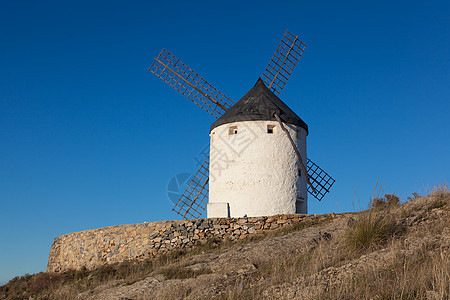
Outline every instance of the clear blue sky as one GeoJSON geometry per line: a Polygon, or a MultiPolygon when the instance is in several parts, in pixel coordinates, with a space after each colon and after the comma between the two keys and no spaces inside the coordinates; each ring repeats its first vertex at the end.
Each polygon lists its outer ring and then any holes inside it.
{"type": "Polygon", "coordinates": [[[308,47],[280,96],[309,126],[308,155],[337,180],[332,192],[320,203],[310,198],[310,213],[343,212],[366,206],[378,178],[386,185],[386,192],[395,193],[404,199],[413,192],[425,193],[429,187],[448,182],[450,163],[449,117],[450,113],[450,7],[448,1],[258,1],[254,2],[232,1],[103,1],[0,1],[0,283],[15,276],[44,270],[53,238],[71,232],[113,225],[178,218],[167,196],[167,183],[178,173],[195,171],[195,158],[208,143],[209,126],[214,119],[146,70],[163,46],[231,98],[237,100],[252,87],[267,65],[286,29],[300,36],[308,47]]]}

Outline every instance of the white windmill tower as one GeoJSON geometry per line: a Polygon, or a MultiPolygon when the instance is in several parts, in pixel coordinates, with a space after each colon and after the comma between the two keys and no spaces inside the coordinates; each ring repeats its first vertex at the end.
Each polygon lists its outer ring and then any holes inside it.
{"type": "Polygon", "coordinates": [[[192,70],[164,49],[156,59],[149,70],[169,84],[196,104],[218,119],[211,125],[210,136],[211,140],[210,155],[203,163],[176,204],[173,210],[185,218],[198,218],[207,207],[207,217],[226,217],[263,216],[279,214],[307,213],[307,191],[320,201],[330,189],[335,180],[306,157],[306,137],[308,133],[308,127],[278,96],[284,86],[306,46],[295,36],[286,31],[272,59],[262,76],[251,90],[236,103],[217,90],[192,70]]]}
{"type": "Polygon", "coordinates": [[[301,157],[306,157],[306,137],[308,133],[308,126],[272,92],[266,86],[260,78],[253,88],[211,126],[210,139],[210,159],[209,202],[207,206],[207,217],[222,217],[263,216],[281,214],[307,213],[307,182],[295,151],[289,139],[281,127],[285,128],[299,152],[301,157]],[[275,115],[279,116],[282,123],[278,122],[275,115]]]}

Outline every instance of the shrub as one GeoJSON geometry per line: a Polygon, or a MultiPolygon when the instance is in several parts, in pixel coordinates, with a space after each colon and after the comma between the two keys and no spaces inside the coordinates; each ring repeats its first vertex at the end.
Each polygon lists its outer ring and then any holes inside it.
{"type": "Polygon", "coordinates": [[[384,207],[386,203],[384,199],[382,198],[377,197],[377,198],[372,199],[371,204],[371,208],[375,208],[375,209],[384,207]]]}
{"type": "Polygon", "coordinates": [[[387,205],[392,206],[396,206],[400,204],[400,200],[399,197],[394,194],[385,194],[385,196],[384,196],[386,200],[387,205]]]}
{"type": "Polygon", "coordinates": [[[372,199],[371,202],[371,208],[377,209],[395,206],[397,206],[400,204],[400,200],[399,197],[394,194],[385,194],[384,197],[377,197],[372,199]]]}

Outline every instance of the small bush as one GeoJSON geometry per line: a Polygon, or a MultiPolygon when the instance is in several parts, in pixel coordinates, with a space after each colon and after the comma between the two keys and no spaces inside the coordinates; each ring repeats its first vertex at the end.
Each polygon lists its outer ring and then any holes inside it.
{"type": "Polygon", "coordinates": [[[386,203],[384,199],[382,198],[375,198],[373,199],[372,199],[371,203],[371,207],[377,209],[375,208],[380,208],[384,207],[386,203]]]}
{"type": "Polygon", "coordinates": [[[399,197],[394,194],[385,194],[384,197],[377,197],[372,199],[371,202],[371,208],[377,209],[389,207],[397,206],[400,204],[400,200],[399,197]]]}
{"type": "Polygon", "coordinates": [[[386,200],[387,205],[392,206],[398,206],[400,204],[400,200],[399,197],[394,194],[385,194],[385,196],[384,196],[386,200]]]}

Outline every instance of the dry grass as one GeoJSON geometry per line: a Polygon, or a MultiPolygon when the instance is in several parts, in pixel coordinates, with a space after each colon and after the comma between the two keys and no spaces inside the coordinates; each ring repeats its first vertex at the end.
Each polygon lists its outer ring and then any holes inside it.
{"type": "Polygon", "coordinates": [[[369,249],[376,249],[381,247],[390,239],[397,235],[401,234],[403,230],[402,226],[398,225],[395,221],[388,208],[384,208],[380,212],[373,209],[362,213],[358,217],[347,231],[344,239],[348,247],[355,250],[365,251],[369,249]]]}
{"type": "MultiPolygon", "coordinates": [[[[8,299],[20,299],[34,297],[49,299],[59,299],[63,297],[70,299],[82,292],[90,290],[109,282],[117,280],[126,284],[132,284],[144,278],[157,269],[159,273],[164,275],[169,279],[179,279],[194,278],[202,274],[209,274],[210,270],[193,271],[184,269],[182,265],[182,260],[199,254],[220,251],[236,246],[258,241],[267,238],[282,236],[288,233],[301,230],[309,227],[322,225],[330,222],[331,217],[324,215],[311,220],[302,220],[292,226],[258,235],[250,236],[246,238],[235,241],[224,240],[216,238],[212,238],[208,240],[203,244],[196,246],[192,251],[172,251],[156,258],[136,261],[128,261],[102,266],[90,271],[85,269],[76,271],[72,270],[62,273],[49,273],[43,272],[32,275],[27,275],[13,278],[5,285],[0,287],[0,295],[8,295],[8,299]],[[56,291],[60,291],[62,287],[65,287],[63,294],[55,295],[56,291]],[[167,266],[174,263],[175,265],[167,266]]],[[[177,293],[182,290],[177,289],[177,293]]]]}
{"type": "Polygon", "coordinates": [[[447,254],[442,251],[437,252],[425,250],[424,252],[407,257],[400,255],[382,270],[378,269],[368,269],[363,272],[344,281],[340,285],[322,293],[319,298],[328,299],[372,299],[375,295],[377,299],[448,299],[449,294],[450,270],[450,262],[447,254]]]}
{"type": "Polygon", "coordinates": [[[8,295],[7,299],[27,299],[30,297],[35,297],[45,299],[60,299],[64,297],[71,299],[81,292],[96,288],[101,285],[112,281],[119,280],[127,284],[131,284],[143,278],[156,269],[175,262],[186,253],[179,251],[174,251],[164,255],[162,255],[154,259],[150,259],[138,261],[125,261],[121,263],[112,264],[103,266],[91,271],[84,269],[77,271],[73,270],[62,273],[50,273],[42,272],[37,274],[18,277],[14,278],[5,285],[0,287],[0,295],[8,295]],[[63,294],[55,295],[64,286],[65,288],[63,294]]]}
{"type": "MultiPolygon", "coordinates": [[[[267,293],[269,288],[286,289],[286,285],[297,288],[296,298],[315,299],[448,299],[450,294],[450,265],[448,249],[439,244],[425,242],[426,238],[444,236],[444,232],[449,228],[448,220],[430,217],[430,212],[439,209],[447,210],[450,202],[450,193],[445,186],[431,192],[426,199],[416,194],[408,205],[400,205],[398,197],[383,196],[382,205],[373,207],[369,210],[355,214],[355,220],[341,236],[334,236],[330,239],[323,238],[313,250],[307,253],[293,254],[270,261],[261,262],[257,260],[253,262],[258,267],[256,272],[229,282],[226,290],[214,299],[242,299],[287,298],[267,293]],[[364,263],[371,254],[387,254],[388,259],[381,264],[377,264],[376,255],[372,264],[368,264],[353,275],[345,276],[337,283],[333,281],[335,275],[331,275],[322,287],[318,288],[320,276],[324,276],[328,270],[334,270],[344,276],[347,269],[360,263],[364,263]],[[302,288],[316,289],[314,295],[309,297],[301,297],[302,288]],[[411,253],[410,241],[424,242],[411,253]],[[405,225],[406,220],[412,224],[405,225]]],[[[302,230],[306,224],[296,226],[298,230],[302,230]]],[[[188,286],[183,291],[189,294],[188,286]]]]}
{"type": "MultiPolygon", "coordinates": [[[[297,290],[301,294],[305,288],[314,289],[313,296],[305,298],[320,299],[448,299],[450,294],[450,264],[448,248],[444,247],[444,237],[448,237],[449,226],[448,219],[441,217],[443,212],[449,212],[450,192],[446,185],[433,190],[426,198],[414,193],[410,201],[400,205],[398,197],[394,195],[386,195],[382,198],[376,196],[379,205],[372,205],[371,209],[353,215],[353,220],[341,234],[332,237],[325,234],[309,252],[293,253],[271,260],[263,259],[250,262],[258,267],[253,273],[227,281],[225,289],[217,295],[217,299],[260,299],[271,295],[268,290],[287,286],[297,290]],[[356,265],[367,262],[371,262],[353,273],[347,274],[348,270],[355,270],[356,265]],[[383,263],[377,263],[377,258],[384,259],[383,263]],[[336,278],[340,278],[338,283],[332,281],[336,278]],[[331,269],[334,273],[327,275],[331,269]]],[[[212,239],[190,252],[172,252],[158,258],[141,261],[131,261],[102,267],[92,271],[82,270],[58,274],[42,273],[13,278],[7,285],[0,287],[0,295],[8,294],[7,299],[28,299],[31,295],[36,299],[73,299],[81,292],[90,290],[105,284],[132,284],[152,274],[163,274],[166,282],[177,281],[177,285],[152,291],[150,295],[142,295],[140,299],[170,299],[197,298],[195,293],[199,287],[187,284],[194,282],[199,275],[212,273],[210,269],[190,269],[189,264],[193,262],[192,256],[239,247],[243,244],[257,242],[262,239],[280,236],[314,226],[321,226],[331,221],[331,216],[320,216],[316,218],[303,220],[291,227],[247,239],[232,242],[212,239]]]]}
{"type": "MultiPolygon", "coordinates": [[[[420,219],[434,209],[448,209],[450,201],[450,192],[445,186],[437,188],[428,195],[427,201],[414,203],[406,209],[399,206],[399,199],[386,194],[381,206],[373,205],[372,209],[359,213],[343,235],[329,240],[323,240],[313,251],[272,261],[259,265],[257,275],[264,279],[261,284],[238,282],[228,292],[217,299],[260,299],[268,285],[279,285],[282,290],[288,282],[295,286],[311,287],[317,284],[317,276],[330,269],[339,270],[344,266],[357,263],[363,257],[382,250],[394,256],[383,265],[368,265],[355,275],[344,277],[339,284],[327,283],[324,289],[315,293],[314,299],[450,299],[450,262],[448,248],[424,243],[410,254],[410,246],[404,242],[408,239],[420,241],[425,237],[440,236],[449,228],[449,220],[438,218],[416,228],[407,228],[403,222],[408,217],[420,219]]],[[[416,195],[415,200],[426,199],[416,195]]]]}

